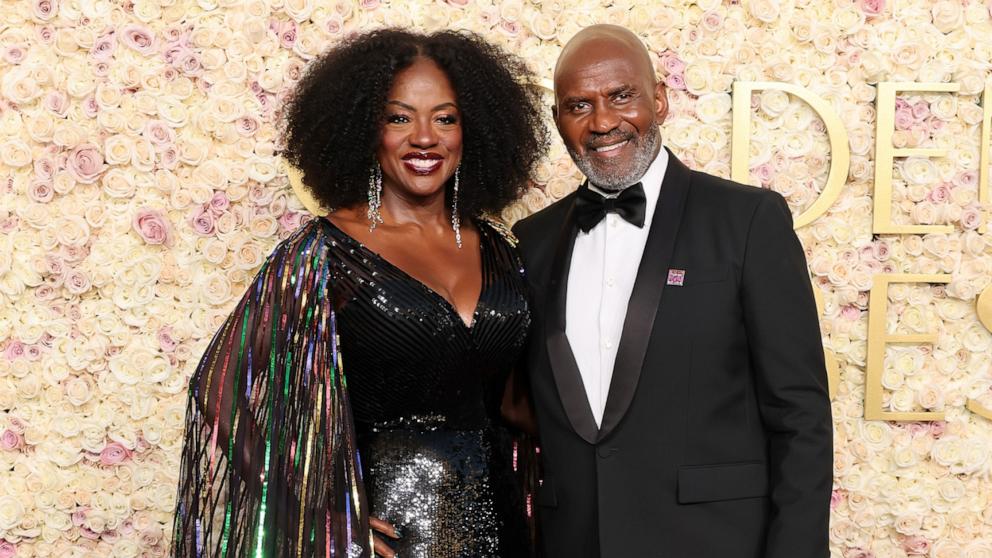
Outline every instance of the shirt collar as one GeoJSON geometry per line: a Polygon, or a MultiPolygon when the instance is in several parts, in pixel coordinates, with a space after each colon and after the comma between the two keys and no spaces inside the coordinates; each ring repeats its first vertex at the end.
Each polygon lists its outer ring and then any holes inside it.
{"type": "MultiPolygon", "coordinates": [[[[646,226],[650,224],[660,193],[661,184],[664,178],[666,172],[669,159],[668,151],[662,146],[659,150],[658,154],[640,180],[645,193],[646,200],[646,226]]],[[[618,196],[620,192],[609,192],[604,190],[589,182],[588,185],[591,190],[609,198],[618,196]]]]}

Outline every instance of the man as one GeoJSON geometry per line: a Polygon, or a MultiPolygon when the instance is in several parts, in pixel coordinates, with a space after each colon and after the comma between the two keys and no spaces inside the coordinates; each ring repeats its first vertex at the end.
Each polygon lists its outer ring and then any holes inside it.
{"type": "Polygon", "coordinates": [[[828,556],[828,525],[832,470],[831,419],[820,334],[803,252],[793,229],[789,210],[781,195],[689,170],[661,145],[660,127],[668,111],[665,87],[656,80],[647,50],[630,31],[601,24],[581,31],[564,47],[555,71],[555,123],[573,159],[589,180],[578,191],[515,225],[533,296],[534,328],[526,357],[542,445],[545,478],[536,499],[545,554],[550,557],[775,558],[822,558],[828,556]]]}

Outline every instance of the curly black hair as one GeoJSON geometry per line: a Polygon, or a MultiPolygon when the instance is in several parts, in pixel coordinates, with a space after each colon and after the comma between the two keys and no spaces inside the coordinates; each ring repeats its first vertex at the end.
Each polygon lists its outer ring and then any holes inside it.
{"type": "Polygon", "coordinates": [[[497,213],[524,193],[533,167],[548,149],[548,132],[542,120],[540,100],[534,76],[521,59],[469,32],[441,31],[426,35],[395,29],[383,29],[357,35],[328,50],[311,63],[285,107],[284,157],[302,171],[304,184],[325,208],[351,207],[367,202],[369,172],[379,143],[387,96],[396,74],[411,65],[419,56],[432,60],[445,72],[455,91],[461,117],[463,136],[459,214],[470,217],[497,213]]]}

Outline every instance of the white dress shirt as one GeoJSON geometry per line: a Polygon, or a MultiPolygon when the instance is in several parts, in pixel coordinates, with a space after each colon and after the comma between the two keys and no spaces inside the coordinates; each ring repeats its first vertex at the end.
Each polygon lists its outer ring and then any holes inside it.
{"type": "MultiPolygon", "coordinates": [[[[641,180],[646,199],[646,210],[644,226],[639,228],[612,212],[588,232],[579,231],[573,248],[567,284],[566,317],[566,335],[576,360],[596,424],[601,426],[628,304],[653,218],[668,161],[668,153],[663,147],[641,180]]],[[[590,184],[591,189],[606,196],[610,195],[590,184]]]]}

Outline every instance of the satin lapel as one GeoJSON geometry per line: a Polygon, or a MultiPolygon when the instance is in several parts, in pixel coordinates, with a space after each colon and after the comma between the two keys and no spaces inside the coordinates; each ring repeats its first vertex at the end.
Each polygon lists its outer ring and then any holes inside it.
{"type": "Polygon", "coordinates": [[[546,342],[553,375],[561,401],[572,428],[585,440],[594,444],[598,436],[598,431],[576,361],[565,333],[567,284],[572,252],[578,228],[574,221],[574,195],[568,205],[560,232],[556,241],[549,285],[546,314],[547,318],[546,331],[546,342]]]}
{"type": "Polygon", "coordinates": [[[662,184],[659,198],[629,301],[611,382],[598,439],[605,439],[625,416],[637,387],[658,309],[667,278],[667,273],[672,256],[689,188],[690,171],[669,151],[669,162],[662,184]]]}

